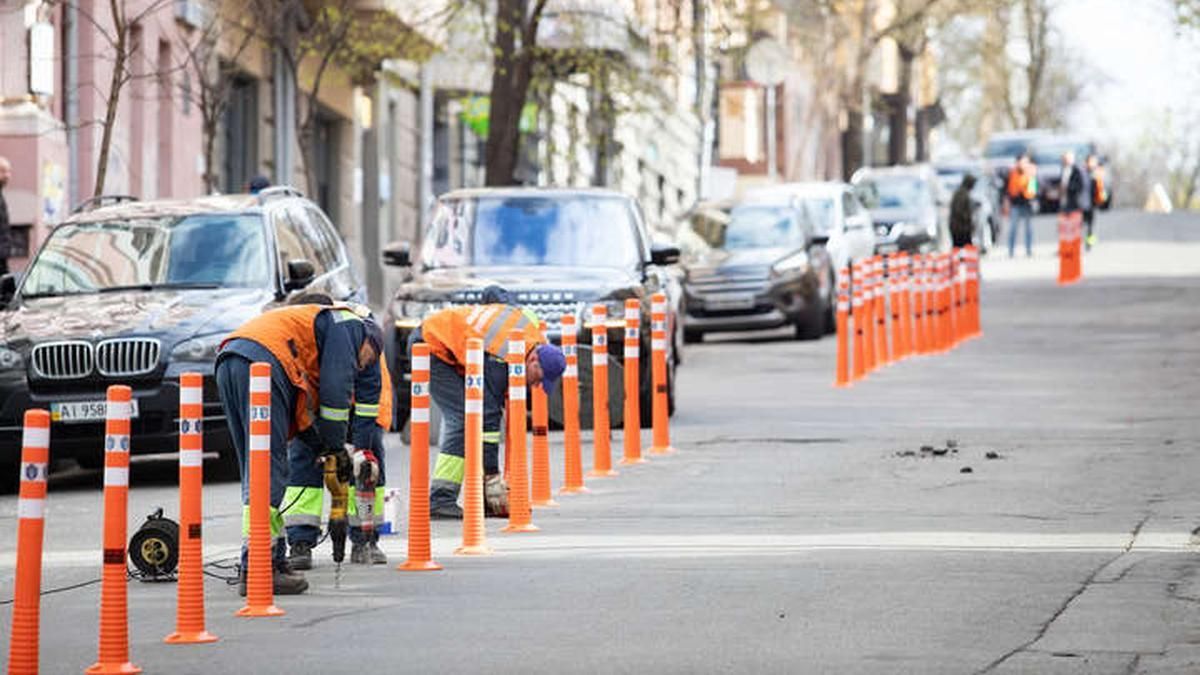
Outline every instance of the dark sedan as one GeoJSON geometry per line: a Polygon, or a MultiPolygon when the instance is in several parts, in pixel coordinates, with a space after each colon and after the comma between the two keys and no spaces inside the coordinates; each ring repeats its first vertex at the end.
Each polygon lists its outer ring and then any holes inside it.
{"type": "Polygon", "coordinates": [[[834,279],[829,253],[815,238],[812,222],[820,214],[808,213],[805,200],[792,200],[784,203],[747,203],[732,208],[728,223],[706,253],[688,262],[684,287],[686,307],[685,340],[699,342],[707,332],[756,330],[792,326],[799,339],[817,339],[829,329],[834,279]]]}
{"type": "Polygon", "coordinates": [[[174,452],[177,448],[178,377],[187,370],[204,374],[205,448],[220,453],[224,473],[235,473],[233,455],[212,375],[216,350],[224,336],[247,319],[302,292],[319,291],[339,299],[362,299],[361,285],[352,271],[342,242],[320,209],[294,191],[278,189],[262,195],[207,198],[186,202],[132,202],[78,213],[53,230],[17,287],[15,276],[3,279],[8,310],[0,314],[0,467],[7,487],[19,463],[21,418],[28,407],[46,408],[52,413],[51,458],[74,459],[87,468],[102,465],[105,389],[114,383],[133,388],[132,452],[136,454],[174,452]]]}

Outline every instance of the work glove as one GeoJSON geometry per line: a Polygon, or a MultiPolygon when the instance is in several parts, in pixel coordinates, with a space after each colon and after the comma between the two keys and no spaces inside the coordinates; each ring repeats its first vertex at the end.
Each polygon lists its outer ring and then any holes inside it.
{"type": "Polygon", "coordinates": [[[368,449],[354,449],[350,454],[356,485],[372,486],[378,484],[379,474],[379,463],[373,451],[368,449]]]}
{"type": "Polygon", "coordinates": [[[493,517],[507,517],[509,513],[508,493],[509,487],[500,474],[491,474],[484,477],[484,498],[486,515],[493,517]]]}

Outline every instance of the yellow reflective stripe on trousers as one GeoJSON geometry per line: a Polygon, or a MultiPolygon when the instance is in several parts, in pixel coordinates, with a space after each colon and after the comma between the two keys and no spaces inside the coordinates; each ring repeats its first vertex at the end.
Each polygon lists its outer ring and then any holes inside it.
{"type": "Polygon", "coordinates": [[[354,407],[354,415],[361,417],[375,418],[378,417],[380,405],[376,404],[356,403],[354,407]]]}
{"type": "Polygon", "coordinates": [[[465,469],[464,458],[451,455],[439,452],[432,477],[433,480],[441,480],[457,484],[461,484],[463,480],[465,469]]]}
{"type": "Polygon", "coordinates": [[[342,422],[349,420],[349,408],[335,408],[322,405],[319,409],[319,413],[321,418],[329,421],[342,422]]]}
{"type": "MultiPolygon", "coordinates": [[[[283,536],[284,526],[283,519],[279,511],[276,507],[270,507],[269,518],[269,522],[272,540],[277,539],[283,536]]],[[[242,538],[247,540],[249,536],[250,514],[249,505],[243,505],[242,522],[242,538]]]]}
{"type": "Polygon", "coordinates": [[[482,435],[482,439],[483,443],[492,444],[499,444],[501,440],[501,431],[485,431],[482,435]]]}
{"type": "Polygon", "coordinates": [[[283,509],[283,519],[285,526],[309,526],[320,527],[324,503],[324,487],[315,487],[288,486],[285,491],[282,503],[283,509]]]}

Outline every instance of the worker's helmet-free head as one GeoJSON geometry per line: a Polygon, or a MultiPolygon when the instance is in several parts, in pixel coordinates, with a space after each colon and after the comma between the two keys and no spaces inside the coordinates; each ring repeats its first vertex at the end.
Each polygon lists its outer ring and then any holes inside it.
{"type": "Polygon", "coordinates": [[[538,346],[536,353],[543,373],[542,386],[547,394],[551,394],[555,384],[565,370],[565,357],[560,349],[553,345],[544,344],[538,346]]]}

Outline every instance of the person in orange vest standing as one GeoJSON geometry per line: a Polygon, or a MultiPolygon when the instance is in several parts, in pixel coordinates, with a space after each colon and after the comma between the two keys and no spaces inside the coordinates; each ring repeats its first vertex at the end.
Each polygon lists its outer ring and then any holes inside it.
{"type": "Polygon", "coordinates": [[[1018,229],[1023,224],[1025,232],[1024,240],[1027,257],[1032,257],[1032,204],[1038,193],[1037,170],[1028,153],[1022,153],[1008,174],[1005,193],[1010,205],[1010,228],[1008,244],[1009,258],[1014,257],[1018,229]]]}
{"type": "Polygon", "coordinates": [[[1096,210],[1107,206],[1109,197],[1105,181],[1105,171],[1095,154],[1089,154],[1085,161],[1086,172],[1091,180],[1092,199],[1083,212],[1083,220],[1086,229],[1085,246],[1088,251],[1096,242],[1094,231],[1094,215],[1096,210]]]}
{"type": "MultiPolygon", "coordinates": [[[[437,519],[461,519],[463,513],[457,502],[464,475],[464,421],[465,372],[468,338],[482,338],[484,349],[483,451],[485,505],[488,516],[503,517],[507,515],[507,487],[500,472],[499,445],[502,436],[501,423],[508,386],[508,367],[505,361],[511,330],[523,331],[525,338],[526,381],[530,387],[541,384],[548,395],[565,369],[565,358],[559,348],[548,343],[541,330],[536,316],[515,306],[495,303],[450,307],[427,316],[419,329],[412,333],[409,345],[425,341],[430,349],[430,393],[442,416],[441,442],[430,485],[430,517],[437,519]]],[[[489,288],[483,297],[506,298],[502,289],[489,288]]]]}
{"type": "MultiPolygon", "coordinates": [[[[351,438],[357,460],[379,462],[371,449],[376,416],[351,416],[351,405],[378,405],[381,395],[380,355],[383,347],[382,330],[364,306],[305,304],[269,310],[245,323],[223,340],[216,364],[216,381],[230,433],[242,469],[243,539],[248,534],[248,434],[250,365],[256,361],[271,364],[271,467],[270,494],[274,592],[283,596],[307,591],[308,581],[288,563],[280,508],[289,477],[288,441],[295,437],[322,456],[343,452],[347,437],[351,438]]],[[[246,545],[242,550],[242,577],[239,591],[245,595],[246,545]]]]}

